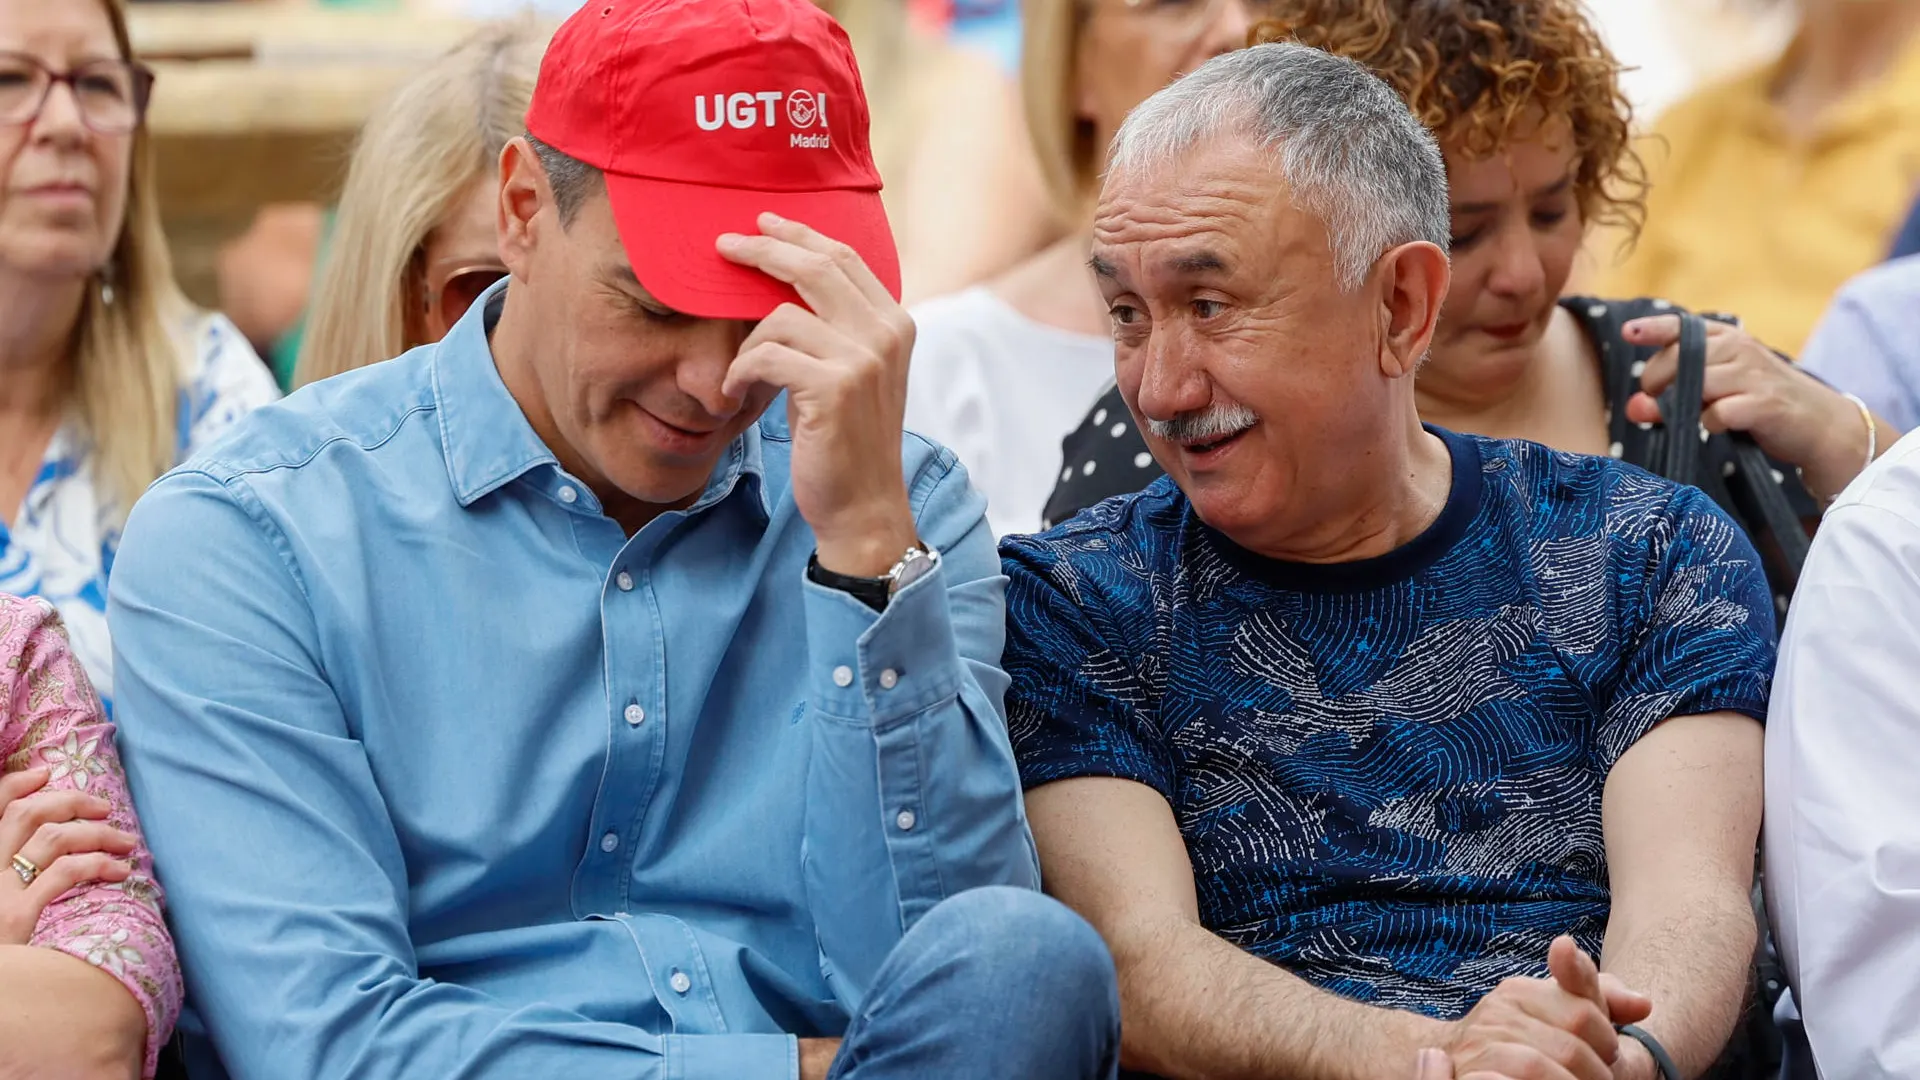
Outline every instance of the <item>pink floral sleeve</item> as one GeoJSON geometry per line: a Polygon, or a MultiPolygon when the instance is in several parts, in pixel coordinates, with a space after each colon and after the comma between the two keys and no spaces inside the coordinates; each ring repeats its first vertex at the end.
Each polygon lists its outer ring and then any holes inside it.
{"type": "MultiPolygon", "coordinates": [[[[45,790],[82,789],[111,803],[109,824],[141,836],[125,775],[97,695],[70,648],[65,628],[52,607],[43,601],[0,595],[0,762],[0,773],[44,766],[52,771],[45,790]]],[[[131,859],[135,873],[122,884],[85,884],[56,899],[40,916],[31,944],[63,951],[99,967],[121,981],[143,1007],[149,1035],[143,1077],[154,1075],[159,1050],[171,1033],[183,995],[175,949],[162,917],[162,892],[153,875],[152,860],[142,838],[131,859]]]]}

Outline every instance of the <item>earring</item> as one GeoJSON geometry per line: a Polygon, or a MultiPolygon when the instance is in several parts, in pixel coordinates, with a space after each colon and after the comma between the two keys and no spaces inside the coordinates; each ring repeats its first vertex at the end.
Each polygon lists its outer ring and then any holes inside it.
{"type": "Polygon", "coordinates": [[[101,271],[99,292],[100,300],[104,306],[111,307],[116,301],[116,292],[113,281],[117,267],[113,262],[109,262],[101,271]]]}

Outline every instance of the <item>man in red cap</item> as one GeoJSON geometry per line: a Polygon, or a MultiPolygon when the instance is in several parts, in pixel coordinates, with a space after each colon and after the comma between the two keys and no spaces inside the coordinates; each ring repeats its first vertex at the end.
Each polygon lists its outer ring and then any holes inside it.
{"type": "Polygon", "coordinates": [[[674,1079],[1111,1078],[1118,1064],[1118,1006],[1111,958],[1089,925],[1042,894],[1002,710],[1003,583],[981,500],[950,453],[901,431],[912,326],[897,302],[898,267],[866,142],[867,111],[845,35],[808,0],[595,0],[560,29],[545,61],[527,127],[500,159],[499,239],[511,277],[485,295],[441,343],[306,389],[154,487],[129,521],[110,596],[126,750],[195,1005],[182,1030],[196,1076],[674,1079]]]}

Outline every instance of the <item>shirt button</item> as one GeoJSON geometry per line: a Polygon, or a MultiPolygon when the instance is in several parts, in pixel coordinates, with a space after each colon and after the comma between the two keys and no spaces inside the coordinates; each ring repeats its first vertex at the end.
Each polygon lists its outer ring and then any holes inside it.
{"type": "Polygon", "coordinates": [[[618,849],[620,842],[618,835],[614,832],[608,832],[601,839],[600,846],[603,852],[612,853],[618,849]]]}
{"type": "Polygon", "coordinates": [[[879,681],[882,688],[888,690],[894,689],[897,685],[899,680],[898,673],[894,670],[889,668],[884,670],[880,676],[879,681]]]}
{"type": "Polygon", "coordinates": [[[578,493],[576,489],[569,485],[564,485],[558,489],[558,496],[563,503],[572,504],[576,502],[578,497],[578,493]]]}
{"type": "Polygon", "coordinates": [[[669,984],[676,993],[684,995],[690,991],[692,984],[690,977],[683,971],[675,969],[670,976],[669,984]]]}
{"type": "Polygon", "coordinates": [[[912,810],[902,809],[896,817],[896,824],[901,831],[911,831],[917,823],[916,816],[912,810]]]}
{"type": "Polygon", "coordinates": [[[625,709],[624,714],[627,724],[637,727],[643,723],[646,715],[644,709],[637,704],[631,704],[625,709]]]}
{"type": "Polygon", "coordinates": [[[634,580],[631,574],[625,571],[621,571],[616,578],[616,584],[619,589],[624,592],[630,592],[634,587],[634,580]]]}
{"type": "Polygon", "coordinates": [[[832,674],[833,681],[836,686],[843,688],[850,686],[853,681],[853,672],[848,666],[842,665],[835,668],[832,674]]]}

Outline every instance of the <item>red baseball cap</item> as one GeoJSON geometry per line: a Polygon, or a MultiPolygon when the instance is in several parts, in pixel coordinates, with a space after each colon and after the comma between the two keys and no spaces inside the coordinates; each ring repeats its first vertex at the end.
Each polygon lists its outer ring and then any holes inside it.
{"type": "Polygon", "coordinates": [[[868,146],[869,110],[845,31],[809,0],[591,0],[560,27],[545,54],[526,124],[533,137],[604,172],[616,227],[639,282],[656,298],[677,311],[705,318],[760,319],[784,302],[800,302],[791,286],[720,258],[714,243],[721,233],[758,234],[757,215],[768,210],[852,246],[896,299],[900,294],[899,256],[878,195],[882,184],[868,146]]]}

